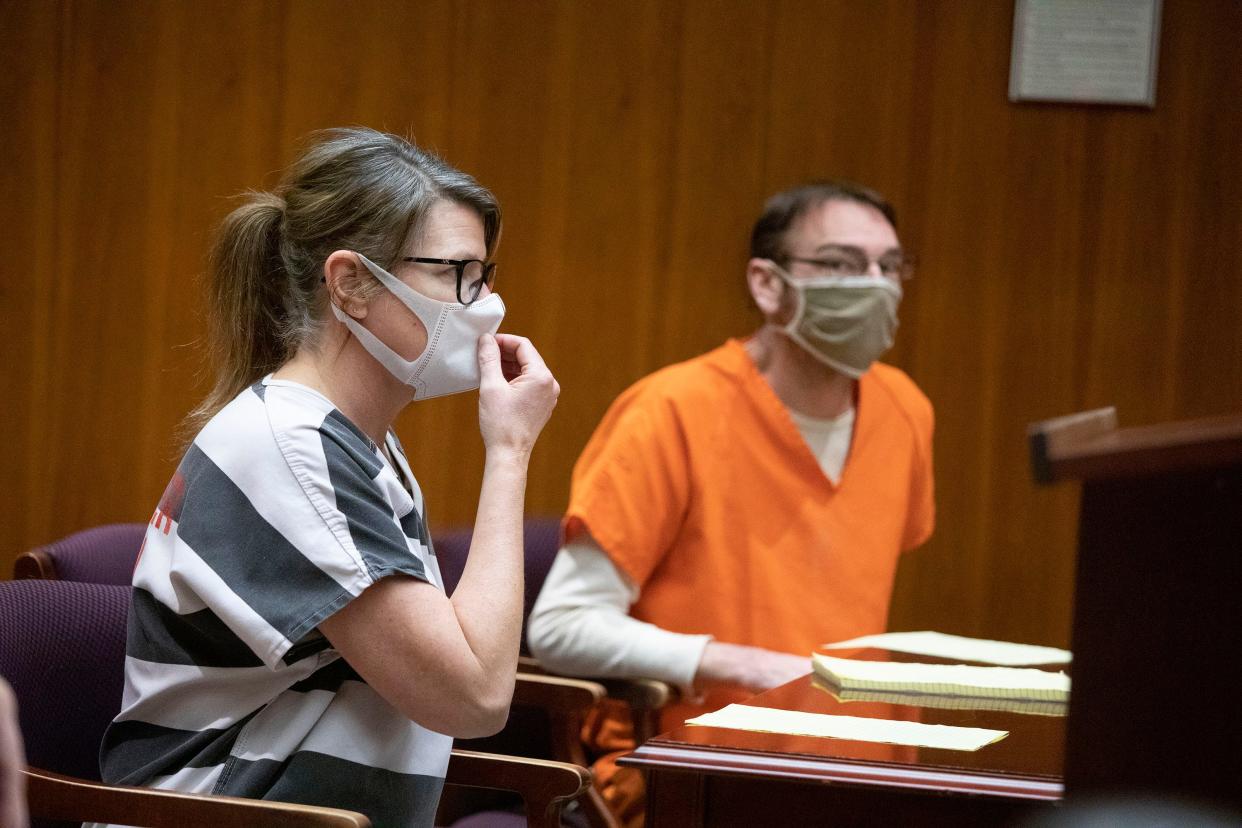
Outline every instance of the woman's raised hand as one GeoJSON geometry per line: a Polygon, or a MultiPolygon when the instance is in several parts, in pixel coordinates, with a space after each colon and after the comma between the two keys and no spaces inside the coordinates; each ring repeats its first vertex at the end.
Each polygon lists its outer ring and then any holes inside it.
{"type": "Polygon", "coordinates": [[[556,404],[560,387],[538,352],[527,338],[508,334],[485,335],[478,340],[478,359],[480,371],[479,415],[481,433],[487,450],[499,449],[528,454],[556,404]]]}

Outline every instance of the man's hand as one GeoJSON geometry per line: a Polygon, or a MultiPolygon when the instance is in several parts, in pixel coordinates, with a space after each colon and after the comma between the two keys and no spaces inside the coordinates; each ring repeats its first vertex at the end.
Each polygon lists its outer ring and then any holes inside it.
{"type": "Polygon", "coordinates": [[[760,648],[712,641],[706,646],[695,677],[695,685],[727,684],[742,687],[757,693],[779,686],[811,672],[810,656],[799,656],[760,648]]]}

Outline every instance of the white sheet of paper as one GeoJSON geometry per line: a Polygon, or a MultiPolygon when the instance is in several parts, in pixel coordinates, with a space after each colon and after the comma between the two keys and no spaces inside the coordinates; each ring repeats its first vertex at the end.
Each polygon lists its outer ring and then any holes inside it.
{"type": "Polygon", "coordinates": [[[1008,666],[1069,663],[1072,658],[1070,651],[1051,647],[972,638],[929,631],[914,631],[877,634],[824,645],[825,649],[871,647],[948,659],[963,660],[1008,666]]]}
{"type": "Polygon", "coordinates": [[[812,655],[813,670],[823,678],[839,686],[859,689],[892,690],[950,695],[968,695],[1049,700],[1068,700],[1071,679],[1064,673],[1024,668],[866,661],[836,658],[817,653],[812,655]]]}
{"type": "Polygon", "coordinates": [[[829,715],[732,704],[724,708],[686,721],[687,725],[705,726],[791,735],[798,735],[967,751],[975,751],[1008,735],[1008,731],[930,724],[859,717],[829,715]]]}

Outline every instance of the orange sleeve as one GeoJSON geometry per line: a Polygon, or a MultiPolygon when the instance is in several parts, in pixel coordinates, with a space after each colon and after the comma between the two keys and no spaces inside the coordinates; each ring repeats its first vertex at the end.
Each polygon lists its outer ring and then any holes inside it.
{"type": "Polygon", "coordinates": [[[916,425],[915,446],[916,455],[912,464],[907,516],[901,546],[903,552],[919,546],[929,539],[934,529],[935,517],[934,484],[934,472],[932,458],[932,438],[934,430],[934,413],[929,400],[919,394],[921,404],[915,418],[916,425]]]}
{"type": "Polygon", "coordinates": [[[644,380],[616,400],[595,431],[574,468],[569,505],[564,522],[566,542],[588,531],[613,562],[639,586],[643,585],[676,539],[686,512],[690,488],[687,450],[682,424],[674,403],[644,380]]]}

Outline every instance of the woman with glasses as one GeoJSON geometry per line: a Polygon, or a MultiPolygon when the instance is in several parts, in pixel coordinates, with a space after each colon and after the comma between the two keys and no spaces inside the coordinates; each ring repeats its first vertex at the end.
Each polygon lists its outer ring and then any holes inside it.
{"type": "Polygon", "coordinates": [[[325,133],[289,168],[275,193],[254,194],[224,221],[213,251],[210,289],[216,386],[189,418],[195,434],[152,519],[134,575],[123,708],[105,736],[100,762],[107,782],[342,807],[366,813],[376,825],[432,825],[453,738],[490,734],[504,725],[513,688],[522,612],[522,514],[528,456],[557,399],[559,387],[529,340],[497,332],[505,307],[492,289],[501,210],[491,193],[466,174],[395,136],[352,128],[325,133]],[[422,494],[391,424],[409,402],[477,388],[486,460],[470,557],[454,596],[447,598],[429,542],[422,494]]]}

